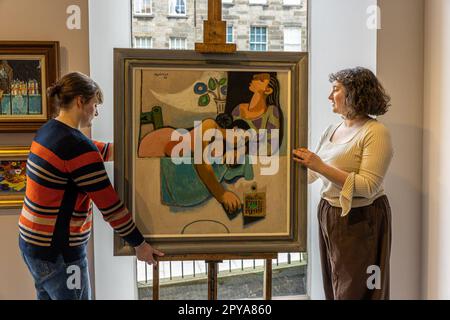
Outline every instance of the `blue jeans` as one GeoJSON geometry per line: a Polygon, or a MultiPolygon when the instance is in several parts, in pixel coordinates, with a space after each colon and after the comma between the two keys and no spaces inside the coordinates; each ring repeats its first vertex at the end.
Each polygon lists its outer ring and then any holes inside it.
{"type": "Polygon", "coordinates": [[[87,256],[81,259],[70,263],[65,263],[61,254],[55,262],[46,261],[32,257],[22,252],[22,256],[34,280],[38,300],[91,300],[91,294],[87,256]]]}

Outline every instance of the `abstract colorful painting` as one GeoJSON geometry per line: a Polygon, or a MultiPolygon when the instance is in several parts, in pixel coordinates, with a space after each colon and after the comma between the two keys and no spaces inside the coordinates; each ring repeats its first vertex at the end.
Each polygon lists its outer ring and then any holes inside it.
{"type": "Polygon", "coordinates": [[[29,150],[29,147],[0,147],[0,208],[10,207],[13,208],[20,207],[23,201],[26,187],[26,161],[29,150]]]}
{"type": "Polygon", "coordinates": [[[25,191],[26,177],[26,160],[8,161],[4,161],[0,160],[0,191],[2,194],[9,193],[19,193],[25,191]]]}
{"type": "MultiPolygon", "coordinates": [[[[286,212],[289,201],[283,202],[276,201],[280,196],[279,191],[285,189],[285,194],[289,194],[287,187],[287,160],[286,148],[289,143],[289,138],[284,139],[280,134],[286,126],[283,115],[289,112],[289,104],[287,92],[280,92],[288,86],[287,72],[270,72],[261,70],[256,72],[242,71],[205,71],[149,69],[135,70],[138,95],[136,100],[139,105],[134,109],[139,113],[136,118],[140,118],[136,166],[136,174],[141,182],[159,175],[159,201],[162,206],[157,211],[167,213],[161,216],[165,223],[173,218],[172,228],[166,228],[166,234],[174,236],[194,231],[197,225],[203,234],[206,229],[213,231],[215,226],[221,228],[227,233],[254,234],[259,229],[261,233],[277,230],[280,234],[288,232],[287,215],[275,215],[274,212],[286,212]],[[226,141],[226,130],[231,128],[230,124],[242,130],[252,129],[259,134],[263,129],[267,131],[267,142],[270,148],[272,132],[277,131],[276,155],[269,158],[276,162],[277,170],[269,179],[255,170],[259,163],[251,164],[248,157],[243,163],[190,163],[178,164],[173,161],[172,154],[180,142],[171,140],[173,135],[177,130],[186,131],[185,137],[193,143],[194,132],[197,128],[218,130],[226,141]],[[159,168],[153,168],[154,163],[148,158],[159,158],[159,168]],[[223,215],[214,218],[208,214],[211,210],[223,215]],[[249,201],[256,193],[259,193],[259,201],[249,201]],[[252,209],[258,202],[260,210],[252,209]],[[278,188],[268,188],[269,183],[278,188]],[[278,162],[282,161],[280,172],[278,162]],[[283,145],[280,153],[278,145],[283,145]],[[244,202],[250,204],[243,207],[244,202]]],[[[136,211],[141,213],[143,208],[152,206],[146,202],[158,201],[147,197],[142,197],[142,201],[136,201],[136,211]]],[[[153,228],[164,223],[153,217],[153,228]]],[[[193,157],[194,147],[184,156],[193,157]]],[[[202,146],[202,155],[208,146],[202,146]]],[[[148,234],[154,233],[149,229],[148,234]]]]}

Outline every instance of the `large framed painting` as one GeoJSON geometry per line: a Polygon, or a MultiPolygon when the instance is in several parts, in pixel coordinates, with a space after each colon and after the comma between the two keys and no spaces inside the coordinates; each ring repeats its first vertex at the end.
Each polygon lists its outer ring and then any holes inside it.
{"type": "Polygon", "coordinates": [[[35,131],[52,116],[53,112],[52,107],[52,102],[46,96],[47,88],[55,82],[60,75],[59,70],[59,42],[30,42],[8,41],[0,41],[0,132],[31,132],[35,131]]]}
{"type": "Polygon", "coordinates": [[[0,209],[13,208],[21,208],[25,194],[26,180],[26,163],[29,151],[29,147],[10,147],[0,146],[0,209]]]}
{"type": "MultiPolygon", "coordinates": [[[[115,130],[114,179],[116,189],[133,215],[140,230],[151,244],[169,254],[222,254],[271,253],[306,250],[306,171],[292,162],[291,151],[294,147],[307,145],[308,62],[306,53],[258,53],[242,52],[230,55],[204,55],[191,51],[115,49],[115,101],[114,118],[115,130]]],[[[133,254],[133,250],[115,235],[115,255],[133,254]]]]}

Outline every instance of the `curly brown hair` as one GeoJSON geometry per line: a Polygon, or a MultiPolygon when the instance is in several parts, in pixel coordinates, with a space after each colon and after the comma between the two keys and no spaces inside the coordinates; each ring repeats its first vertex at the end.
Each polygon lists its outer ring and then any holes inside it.
{"type": "Polygon", "coordinates": [[[329,77],[330,82],[336,81],[342,84],[346,90],[346,104],[350,110],[346,117],[349,119],[353,119],[359,116],[377,116],[385,114],[391,105],[390,102],[391,99],[373,72],[363,67],[355,67],[357,68],[345,69],[332,74],[329,77]]]}

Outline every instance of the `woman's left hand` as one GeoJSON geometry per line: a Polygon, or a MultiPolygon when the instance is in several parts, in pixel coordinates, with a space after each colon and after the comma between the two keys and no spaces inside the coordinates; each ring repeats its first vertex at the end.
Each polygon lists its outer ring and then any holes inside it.
{"type": "Polygon", "coordinates": [[[305,148],[299,148],[293,150],[293,160],[297,162],[311,170],[320,173],[321,170],[324,165],[324,163],[320,157],[316,154],[305,148]]]}

